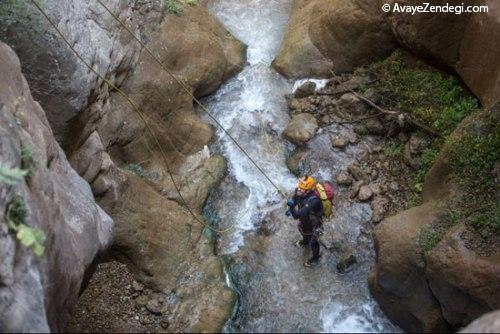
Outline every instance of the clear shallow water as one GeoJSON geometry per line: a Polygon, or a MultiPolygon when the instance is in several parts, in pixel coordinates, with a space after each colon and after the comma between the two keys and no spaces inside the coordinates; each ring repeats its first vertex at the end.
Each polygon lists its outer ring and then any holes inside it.
{"type": "MultiPolygon", "coordinates": [[[[217,141],[210,149],[223,153],[229,165],[229,174],[218,189],[211,194],[207,206],[212,214],[218,216],[221,230],[235,223],[235,229],[220,236],[218,240],[218,251],[231,259],[230,270],[241,294],[241,305],[237,316],[227,323],[225,330],[229,332],[291,332],[295,331],[354,332],[381,332],[398,330],[384,316],[368,292],[366,278],[374,257],[371,239],[363,233],[363,225],[372,214],[368,204],[350,204],[342,199],[336,204],[337,214],[334,227],[354,248],[359,263],[351,273],[340,276],[335,270],[336,258],[325,253],[321,266],[311,271],[301,266],[306,256],[291,245],[298,236],[295,224],[284,216],[283,200],[278,193],[225,134],[217,128],[217,141]],[[264,236],[259,231],[264,223],[272,233],[264,236]]],[[[280,137],[289,119],[284,95],[293,91],[302,82],[292,82],[283,78],[270,67],[271,63],[278,51],[291,8],[292,0],[212,0],[208,7],[236,37],[248,45],[248,64],[240,73],[225,84],[204,102],[218,120],[248,152],[275,183],[288,192],[295,187],[296,179],[288,170],[284,161],[293,147],[280,137]]],[[[349,148],[346,152],[332,151],[328,135],[350,131],[347,127],[331,126],[315,137],[309,144],[316,149],[311,155],[310,169],[316,174],[329,179],[355,159],[358,148],[349,148]]]]}

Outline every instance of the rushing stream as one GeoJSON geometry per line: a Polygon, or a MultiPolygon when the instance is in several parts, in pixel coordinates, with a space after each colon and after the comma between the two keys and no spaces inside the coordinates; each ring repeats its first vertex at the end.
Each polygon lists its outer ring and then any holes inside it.
{"type": "MultiPolygon", "coordinates": [[[[343,194],[337,195],[334,228],[352,246],[359,263],[345,275],[338,274],[335,267],[336,258],[324,250],[321,265],[313,269],[304,268],[302,264],[308,255],[292,245],[299,236],[295,224],[284,215],[283,200],[279,194],[219,128],[216,142],[210,150],[220,152],[228,161],[229,173],[218,189],[211,194],[205,211],[214,219],[218,219],[221,230],[235,224],[234,229],[218,238],[218,252],[228,256],[229,268],[241,296],[240,310],[226,325],[225,331],[268,331],[341,331],[345,332],[368,331],[392,331],[399,330],[387,320],[371,297],[367,287],[367,275],[373,260],[373,245],[364,223],[370,219],[371,211],[369,204],[351,203],[343,198],[343,194]]],[[[214,0],[209,2],[209,8],[235,36],[248,45],[248,64],[241,72],[205,101],[214,116],[248,152],[277,185],[290,192],[294,187],[297,179],[288,170],[284,160],[294,147],[280,137],[289,119],[284,95],[292,92],[294,83],[285,79],[273,70],[270,65],[278,50],[290,12],[292,0],[214,0]]],[[[308,144],[315,149],[310,158],[310,169],[315,175],[331,179],[338,171],[354,161],[359,150],[358,145],[343,152],[331,150],[329,134],[347,132],[349,128],[332,125],[325,129],[308,144]]]]}

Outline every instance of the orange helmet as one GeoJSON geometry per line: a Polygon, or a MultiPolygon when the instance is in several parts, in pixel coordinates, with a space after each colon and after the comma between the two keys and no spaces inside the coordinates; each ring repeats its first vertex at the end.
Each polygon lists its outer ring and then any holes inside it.
{"type": "Polygon", "coordinates": [[[298,186],[299,189],[306,191],[311,191],[314,187],[316,183],[315,179],[312,177],[307,175],[299,179],[298,186]]]}

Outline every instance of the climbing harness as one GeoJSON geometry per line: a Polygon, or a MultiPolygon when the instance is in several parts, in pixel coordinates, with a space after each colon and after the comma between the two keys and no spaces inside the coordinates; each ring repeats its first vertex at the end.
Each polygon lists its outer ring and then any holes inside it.
{"type": "MultiPolygon", "coordinates": [[[[93,68],[78,52],[44,10],[35,0],[29,0],[45,18],[54,29],[64,42],[81,62],[92,72],[111,88],[119,93],[123,97],[136,113],[144,124],[148,133],[150,134],[159,150],[172,183],[181,200],[183,205],[194,219],[205,227],[217,233],[225,233],[233,229],[236,224],[234,223],[226,229],[218,230],[205,223],[189,206],[181,192],[180,188],[175,181],[165,152],[158,138],[146,120],[146,115],[141,111],[137,105],[128,95],[93,68]]],[[[254,165],[278,191],[282,196],[286,197],[285,193],[278,187],[273,182],[249,155],[209,112],[207,108],[203,106],[199,100],[195,98],[188,88],[167,69],[163,65],[141,41],[117,18],[110,11],[104,4],[97,0],[102,5],[112,14],[115,19],[119,21],[122,26],[130,32],[133,36],[161,66],[194,100],[223,130],[244,153],[254,165]]]]}

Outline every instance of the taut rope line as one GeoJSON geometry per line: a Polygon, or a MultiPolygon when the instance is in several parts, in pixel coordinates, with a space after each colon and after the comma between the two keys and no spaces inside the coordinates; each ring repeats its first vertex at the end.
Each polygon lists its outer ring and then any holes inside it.
{"type": "Polygon", "coordinates": [[[245,155],[250,161],[258,170],[272,185],[283,197],[283,198],[287,198],[287,196],[270,178],[246,151],[210,112],[194,95],[188,87],[180,80],[167,68],[163,64],[159,59],[134,33],[119,17],[115,14],[100,0],[96,0],[125,30],[136,40],[170,77],[176,81],[189,95],[195,102],[223,131],[234,143],[245,155]]]}
{"type": "Polygon", "coordinates": [[[224,233],[229,231],[235,227],[234,223],[228,228],[221,230],[215,229],[201,220],[191,209],[187,203],[174,179],[166,154],[154,132],[147,122],[146,117],[141,111],[134,101],[124,92],[99,73],[86,61],[82,57],[71,44],[65,36],[44,10],[40,6],[35,0],[29,0],[47,20],[49,23],[55,30],[65,43],[75,55],[85,66],[110,87],[118,92],[130,105],[144,124],[148,132],[153,138],[156,145],[159,149],[171,180],[181,200],[188,211],[195,219],[197,221],[205,227],[217,233],[224,233]]]}

